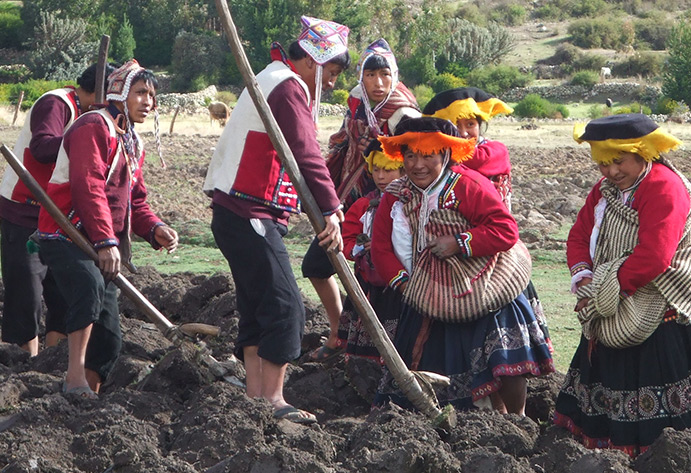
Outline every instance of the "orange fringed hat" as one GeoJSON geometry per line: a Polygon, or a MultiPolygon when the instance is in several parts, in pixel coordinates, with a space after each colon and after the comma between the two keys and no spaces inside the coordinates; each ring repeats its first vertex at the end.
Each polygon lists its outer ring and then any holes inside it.
{"type": "Polygon", "coordinates": [[[575,140],[579,143],[586,142],[591,145],[591,155],[593,160],[599,164],[608,165],[612,163],[620,153],[625,152],[638,154],[647,162],[655,160],[663,153],[677,148],[682,142],[670,134],[663,132],[651,118],[643,114],[634,113],[613,115],[592,120],[586,124],[575,124],[573,135],[575,140]]]}
{"type": "Polygon", "coordinates": [[[449,148],[451,161],[458,163],[468,160],[473,156],[475,149],[475,139],[465,139],[461,138],[455,125],[448,120],[432,117],[420,117],[406,119],[400,122],[396,129],[395,136],[390,137],[380,136],[379,140],[385,154],[390,160],[403,162],[402,145],[414,151],[425,154],[440,153],[449,148]]]}

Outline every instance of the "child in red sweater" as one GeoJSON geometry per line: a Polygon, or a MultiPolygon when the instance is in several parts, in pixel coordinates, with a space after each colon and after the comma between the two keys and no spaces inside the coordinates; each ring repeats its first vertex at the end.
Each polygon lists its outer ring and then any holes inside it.
{"type": "MultiPolygon", "coordinates": [[[[400,293],[394,290],[378,275],[373,266],[370,254],[372,225],[382,193],[390,183],[404,175],[402,162],[390,160],[382,151],[380,142],[376,139],[371,141],[364,153],[366,164],[377,189],[356,200],[346,213],[342,229],[345,257],[355,262],[355,275],[389,337],[393,339],[401,308],[400,293]]],[[[339,326],[339,338],[346,347],[346,356],[359,356],[376,360],[383,364],[383,360],[358,316],[350,300],[346,299],[339,326]]]]}

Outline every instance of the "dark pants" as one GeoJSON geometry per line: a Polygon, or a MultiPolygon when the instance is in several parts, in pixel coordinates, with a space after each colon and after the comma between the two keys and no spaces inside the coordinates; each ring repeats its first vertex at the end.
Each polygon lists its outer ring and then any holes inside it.
{"type": "Polygon", "coordinates": [[[325,250],[319,244],[319,240],[316,236],[312,241],[303,259],[301,268],[303,276],[307,278],[327,279],[336,273],[335,269],[332,264],[325,250]]]}
{"type": "Polygon", "coordinates": [[[2,261],[2,277],[5,291],[2,324],[2,341],[22,345],[39,335],[39,326],[42,313],[42,295],[47,307],[45,324],[46,332],[55,331],[65,334],[65,320],[66,304],[47,265],[43,263],[37,253],[29,254],[26,245],[29,238],[36,229],[17,225],[2,219],[0,223],[0,257],[2,261]]]}
{"type": "Polygon", "coordinates": [[[89,325],[93,324],[86,355],[86,368],[97,372],[103,381],[105,381],[119,355],[122,343],[117,296],[117,288],[112,282],[106,283],[95,262],[91,259],[73,243],[60,240],[41,240],[41,254],[52,271],[68,307],[66,314],[66,330],[68,334],[85,328],[89,325]]]}
{"type": "Polygon", "coordinates": [[[268,219],[253,219],[254,223],[217,204],[213,208],[213,217],[211,226],[217,245],[228,261],[236,287],[237,305],[240,316],[238,339],[236,343],[236,355],[242,358],[242,348],[246,346],[258,346],[258,356],[280,366],[300,356],[302,338],[305,322],[304,304],[291,267],[289,257],[282,238],[287,231],[286,227],[268,219]]]}

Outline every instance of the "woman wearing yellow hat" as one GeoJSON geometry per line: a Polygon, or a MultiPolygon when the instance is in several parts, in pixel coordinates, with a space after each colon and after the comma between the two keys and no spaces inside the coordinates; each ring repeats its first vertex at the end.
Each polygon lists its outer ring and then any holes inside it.
{"type": "Polygon", "coordinates": [[[691,425],[691,294],[691,232],[689,182],[660,154],[679,147],[681,141],[662,131],[647,115],[627,114],[600,118],[574,128],[574,139],[591,144],[591,154],[604,177],[593,187],[569,234],[567,245],[567,259],[572,275],[572,288],[578,299],[575,309],[582,326],[582,336],[556,403],[555,422],[578,435],[588,448],[617,448],[633,456],[646,450],[667,426],[682,429],[691,425]]]}

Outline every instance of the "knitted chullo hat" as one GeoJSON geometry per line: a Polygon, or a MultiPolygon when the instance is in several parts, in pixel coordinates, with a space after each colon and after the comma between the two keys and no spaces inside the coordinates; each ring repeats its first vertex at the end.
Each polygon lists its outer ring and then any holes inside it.
{"type": "Polygon", "coordinates": [[[514,110],[502,101],[485,92],[480,89],[472,87],[464,87],[444,91],[436,95],[427,105],[422,112],[424,116],[432,116],[449,120],[455,124],[460,119],[478,118],[486,122],[492,117],[499,114],[510,114],[514,110]]]}
{"type": "MultiPolygon", "coordinates": [[[[108,86],[106,92],[106,100],[121,102],[124,104],[124,114],[127,125],[126,136],[126,147],[133,148],[132,135],[131,129],[132,125],[129,118],[129,112],[127,104],[127,99],[133,79],[139,73],[146,70],[144,67],[140,66],[136,59],[131,59],[111,73],[108,77],[108,86]]],[[[154,122],[155,128],[154,132],[158,155],[162,165],[165,169],[166,165],[162,155],[159,126],[159,117],[157,108],[154,105],[154,122]]]]}
{"type": "Polygon", "coordinates": [[[136,59],[131,59],[113,72],[108,76],[108,85],[106,93],[106,100],[125,102],[127,99],[132,80],[137,73],[146,69],[139,65],[136,59]]]}
{"type": "Polygon", "coordinates": [[[379,140],[386,155],[390,160],[403,162],[403,155],[401,149],[403,145],[415,152],[426,154],[441,153],[445,150],[450,150],[450,161],[458,163],[468,160],[473,156],[475,149],[475,139],[464,139],[460,137],[455,124],[447,120],[434,117],[420,117],[405,119],[399,123],[394,136],[390,137],[380,136],[379,140]]]}
{"type": "Polygon", "coordinates": [[[349,32],[350,31],[348,27],[331,21],[323,20],[302,15],[301,20],[303,26],[303,30],[298,39],[299,44],[305,51],[317,64],[322,65],[347,51],[347,44],[349,32]]]}
{"type": "Polygon", "coordinates": [[[319,113],[319,107],[321,99],[321,85],[323,72],[323,65],[340,55],[347,52],[347,44],[348,36],[350,31],[348,27],[331,21],[323,20],[302,15],[301,20],[303,28],[298,40],[300,47],[316,62],[317,66],[315,76],[315,93],[314,102],[312,110],[314,123],[317,124],[319,113]]]}
{"type": "Polygon", "coordinates": [[[579,143],[586,142],[590,143],[592,159],[599,164],[609,165],[622,153],[634,153],[640,155],[645,161],[650,162],[658,158],[660,154],[677,148],[682,142],[671,135],[662,131],[654,121],[644,114],[634,113],[630,114],[619,114],[596,119],[584,124],[575,124],[573,133],[574,139],[579,143]]]}
{"type": "Polygon", "coordinates": [[[380,38],[369,45],[365,50],[358,63],[357,70],[363,101],[369,106],[369,99],[363,80],[365,69],[364,67],[368,59],[374,56],[380,56],[384,58],[391,73],[392,83],[388,94],[386,98],[380,102],[372,109],[368,106],[365,107],[366,116],[370,127],[373,131],[372,135],[377,135],[381,132],[379,129],[376,118],[374,114],[384,106],[393,92],[398,83],[398,66],[394,55],[386,39],[380,38]]]}
{"type": "Polygon", "coordinates": [[[372,139],[370,142],[364,152],[364,158],[367,164],[369,172],[372,173],[374,165],[381,169],[391,170],[403,168],[403,161],[390,159],[383,151],[380,143],[378,139],[372,139]]]}

